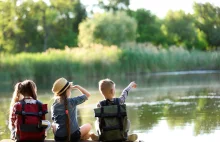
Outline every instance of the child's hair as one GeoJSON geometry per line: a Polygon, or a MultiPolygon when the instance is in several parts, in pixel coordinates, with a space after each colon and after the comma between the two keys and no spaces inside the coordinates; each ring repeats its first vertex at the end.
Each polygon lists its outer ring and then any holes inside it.
{"type": "MultiPolygon", "coordinates": [[[[68,110],[68,104],[66,92],[70,87],[70,86],[67,88],[66,89],[63,93],[58,95],[59,94],[53,94],[56,96],[60,96],[60,102],[63,102],[65,107],[65,110],[68,110]]],[[[68,136],[68,140],[70,140],[70,119],[69,112],[67,112],[66,115],[67,116],[66,119],[66,125],[68,136]]]]}
{"type": "Polygon", "coordinates": [[[21,96],[22,94],[25,98],[25,96],[29,96],[36,100],[37,100],[37,96],[36,91],[37,91],[36,84],[31,80],[26,80],[22,82],[19,82],[15,85],[13,95],[10,106],[10,117],[11,115],[11,114],[13,110],[12,110],[15,103],[19,101],[19,99],[21,96]]]}
{"type": "Polygon", "coordinates": [[[106,98],[109,98],[110,96],[109,97],[110,93],[111,88],[112,89],[115,84],[113,81],[107,78],[107,79],[100,80],[99,83],[99,90],[102,95],[106,98]]]}

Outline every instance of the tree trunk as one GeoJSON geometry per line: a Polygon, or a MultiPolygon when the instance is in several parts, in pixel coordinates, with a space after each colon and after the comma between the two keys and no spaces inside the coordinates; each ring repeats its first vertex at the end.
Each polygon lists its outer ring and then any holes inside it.
{"type": "Polygon", "coordinates": [[[48,28],[46,24],[46,12],[47,11],[43,10],[43,15],[42,19],[44,32],[44,44],[43,51],[46,51],[47,49],[48,33],[48,28]]]}

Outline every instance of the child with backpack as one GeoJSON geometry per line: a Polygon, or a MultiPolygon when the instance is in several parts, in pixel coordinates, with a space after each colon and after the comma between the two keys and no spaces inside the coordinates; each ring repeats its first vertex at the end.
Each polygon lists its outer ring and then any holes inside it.
{"type": "Polygon", "coordinates": [[[47,121],[47,126],[42,125],[42,121],[46,120],[45,119],[45,115],[47,112],[47,106],[46,104],[42,104],[41,102],[37,100],[37,88],[35,83],[31,80],[25,80],[22,82],[20,82],[15,85],[13,95],[10,106],[9,123],[9,128],[11,132],[11,139],[15,140],[16,141],[44,141],[45,137],[45,131],[46,127],[50,124],[47,121]]]}
{"type": "Polygon", "coordinates": [[[67,81],[65,78],[58,78],[53,85],[52,91],[54,94],[54,102],[51,108],[52,121],[53,120],[54,121],[52,125],[54,134],[55,141],[67,141],[76,142],[80,140],[81,139],[85,140],[90,138],[90,136],[89,132],[91,129],[91,125],[89,124],[85,124],[80,127],[78,126],[77,115],[77,105],[81,104],[87,100],[90,96],[90,94],[87,90],[82,87],[78,85],[73,85],[72,82],[67,81]],[[71,92],[74,88],[80,91],[82,95],[75,97],[71,97],[71,92]]]}
{"type": "Polygon", "coordinates": [[[128,140],[129,141],[133,141],[137,140],[137,135],[135,134],[128,135],[129,128],[130,126],[130,122],[127,118],[126,105],[124,104],[129,92],[132,88],[136,88],[136,84],[135,82],[131,82],[122,92],[120,97],[119,98],[115,98],[115,83],[111,80],[109,79],[99,80],[99,90],[105,99],[105,100],[99,102],[97,106],[98,108],[94,109],[95,113],[95,117],[98,117],[98,119],[95,123],[95,126],[99,136],[94,135],[96,134],[91,134],[91,136],[92,140],[111,141],[124,141],[128,140]]]}

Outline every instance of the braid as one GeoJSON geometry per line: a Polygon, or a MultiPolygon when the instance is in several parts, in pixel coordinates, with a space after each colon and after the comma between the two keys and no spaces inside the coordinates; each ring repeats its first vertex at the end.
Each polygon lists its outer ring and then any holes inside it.
{"type": "MultiPolygon", "coordinates": [[[[66,113],[66,125],[68,136],[68,141],[70,141],[70,118],[69,113],[67,113],[66,113]]],[[[68,112],[68,104],[66,93],[66,92],[65,90],[64,95],[62,95],[63,97],[65,109],[65,112],[67,109],[67,112],[68,112]]]]}

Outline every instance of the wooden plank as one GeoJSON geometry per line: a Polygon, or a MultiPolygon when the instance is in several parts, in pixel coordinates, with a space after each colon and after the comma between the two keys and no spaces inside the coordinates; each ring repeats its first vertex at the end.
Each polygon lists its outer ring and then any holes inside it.
{"type": "MultiPolygon", "coordinates": [[[[4,139],[0,141],[1,142],[15,142],[12,140],[8,139],[4,139]]],[[[97,142],[99,141],[86,140],[82,140],[79,142],[97,142]]],[[[56,142],[54,140],[50,139],[46,140],[43,142],[56,142]]],[[[138,141],[135,142],[145,142],[140,140],[138,141]]]]}
{"type": "MultiPolygon", "coordinates": [[[[4,139],[0,141],[1,142],[15,142],[12,140],[8,139],[4,139]]],[[[86,140],[84,140],[82,141],[79,142],[96,142],[98,141],[86,140]]],[[[50,139],[46,140],[43,142],[56,142],[54,140],[50,139]]]]}
{"type": "MultiPolygon", "coordinates": [[[[4,139],[0,141],[1,142],[15,142],[12,140],[8,139],[4,139]]],[[[97,142],[99,141],[86,140],[82,140],[79,142],[97,142]]],[[[43,142],[56,142],[52,139],[48,139],[43,142]]],[[[139,140],[135,141],[138,142],[143,142],[145,141],[139,140]]]]}

